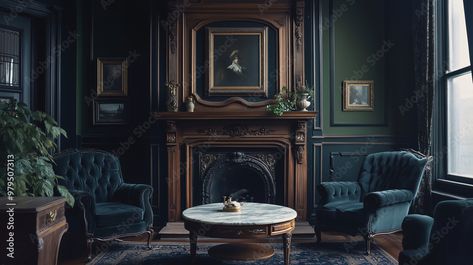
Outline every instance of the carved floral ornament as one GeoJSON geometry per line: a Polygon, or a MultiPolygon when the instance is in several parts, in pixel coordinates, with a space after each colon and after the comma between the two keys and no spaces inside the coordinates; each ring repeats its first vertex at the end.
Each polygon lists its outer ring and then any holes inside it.
{"type": "Polygon", "coordinates": [[[172,121],[168,121],[167,124],[166,142],[169,143],[176,143],[177,139],[176,133],[177,129],[176,127],[176,123],[172,121]]]}
{"type": "Polygon", "coordinates": [[[296,135],[296,141],[299,142],[305,142],[305,134],[301,132],[298,132],[296,135]]]}
{"type": "Polygon", "coordinates": [[[303,145],[298,145],[296,151],[296,159],[298,164],[302,164],[303,163],[303,159],[304,151],[305,149],[303,145]]]}
{"type": "MultiPolygon", "coordinates": [[[[260,153],[247,155],[247,154],[242,153],[242,157],[246,159],[240,158],[240,161],[259,161],[266,166],[272,175],[275,176],[276,172],[276,168],[275,168],[277,161],[275,155],[266,153],[260,153]]],[[[218,160],[219,161],[223,161],[228,160],[228,155],[227,151],[222,153],[199,153],[199,174],[202,178],[209,167],[213,163],[218,160]]]]}
{"type": "Polygon", "coordinates": [[[295,33],[296,43],[298,48],[302,45],[303,31],[302,26],[303,28],[304,18],[304,9],[303,2],[302,4],[299,0],[296,5],[295,14],[295,33]]]}
{"type": "Polygon", "coordinates": [[[178,89],[180,88],[180,84],[174,81],[171,81],[166,84],[168,94],[167,103],[167,110],[170,112],[177,112],[178,110],[178,89]]]}
{"type": "Polygon", "coordinates": [[[232,137],[253,136],[257,136],[270,135],[274,130],[269,129],[264,127],[255,128],[251,128],[245,125],[230,125],[222,128],[221,129],[217,128],[211,128],[199,129],[197,133],[203,134],[209,136],[228,136],[232,137]]]}

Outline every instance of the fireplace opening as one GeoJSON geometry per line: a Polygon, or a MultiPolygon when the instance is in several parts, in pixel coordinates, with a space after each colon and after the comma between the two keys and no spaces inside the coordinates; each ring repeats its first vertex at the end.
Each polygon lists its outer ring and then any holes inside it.
{"type": "Polygon", "coordinates": [[[194,182],[194,204],[202,204],[222,202],[224,196],[230,195],[235,200],[247,202],[275,203],[282,204],[282,197],[279,193],[282,183],[277,182],[277,172],[283,169],[278,164],[277,156],[273,153],[218,152],[210,153],[200,154],[200,181],[194,182]]]}

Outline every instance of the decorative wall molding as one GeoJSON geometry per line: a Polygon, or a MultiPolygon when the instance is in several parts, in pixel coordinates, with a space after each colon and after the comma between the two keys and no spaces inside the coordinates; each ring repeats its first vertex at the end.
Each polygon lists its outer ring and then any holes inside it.
{"type": "MultiPolygon", "coordinates": [[[[330,65],[329,69],[330,73],[330,126],[333,127],[388,127],[388,119],[389,115],[387,107],[389,103],[385,98],[384,111],[384,116],[382,122],[367,123],[362,122],[358,123],[352,123],[340,122],[335,119],[335,106],[334,102],[338,100],[341,102],[341,99],[336,99],[334,93],[340,88],[336,87],[341,84],[335,84],[335,59],[336,53],[335,48],[336,44],[335,31],[335,22],[336,16],[334,16],[334,5],[333,1],[329,1],[329,30],[329,55],[330,65]]],[[[389,93],[384,93],[387,95],[389,93]]]]}

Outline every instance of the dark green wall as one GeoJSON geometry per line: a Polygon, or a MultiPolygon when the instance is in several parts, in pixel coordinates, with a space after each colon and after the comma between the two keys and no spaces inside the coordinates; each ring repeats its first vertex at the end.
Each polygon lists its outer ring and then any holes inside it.
{"type": "Polygon", "coordinates": [[[155,199],[153,203],[156,213],[166,212],[158,209],[158,194],[162,196],[159,181],[165,181],[165,178],[158,178],[158,171],[160,156],[163,152],[160,142],[159,129],[155,120],[150,119],[150,113],[158,103],[158,93],[156,83],[159,79],[158,55],[159,45],[156,32],[159,27],[158,19],[160,10],[159,3],[152,1],[136,1],[119,0],[113,1],[75,0],[77,30],[81,33],[76,51],[75,70],[76,78],[75,83],[76,127],[77,147],[84,148],[94,148],[110,151],[119,157],[125,181],[131,183],[149,183],[155,188],[155,199]],[[122,58],[128,57],[129,61],[128,70],[128,97],[106,97],[98,96],[96,92],[97,57],[122,58]],[[121,125],[98,125],[93,123],[94,103],[105,100],[114,101],[124,101],[129,115],[128,123],[121,125]]]}
{"type": "Polygon", "coordinates": [[[306,28],[309,32],[306,36],[306,63],[310,80],[314,86],[316,98],[316,109],[319,113],[313,124],[309,156],[310,165],[309,174],[309,201],[312,208],[316,205],[318,198],[315,186],[324,181],[356,180],[364,157],[370,153],[411,147],[415,139],[415,110],[401,115],[399,107],[411,91],[413,82],[411,20],[408,0],[395,1],[381,0],[321,0],[308,3],[306,28]],[[342,112],[342,84],[344,80],[374,80],[374,112],[342,112]]]}
{"type": "Polygon", "coordinates": [[[333,26],[324,30],[324,55],[329,55],[324,62],[325,73],[324,78],[324,101],[328,103],[324,105],[324,125],[326,134],[392,134],[387,122],[387,116],[385,95],[386,90],[386,67],[387,61],[385,55],[392,45],[386,34],[386,21],[384,1],[374,0],[357,1],[352,6],[345,1],[338,0],[336,1],[324,1],[324,17],[333,16],[333,26]],[[344,80],[374,80],[374,112],[342,112],[342,84],[344,80]]]}

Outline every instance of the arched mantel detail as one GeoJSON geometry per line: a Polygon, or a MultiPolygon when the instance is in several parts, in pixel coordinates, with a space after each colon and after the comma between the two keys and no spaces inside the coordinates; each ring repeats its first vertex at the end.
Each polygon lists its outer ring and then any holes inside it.
{"type": "Polygon", "coordinates": [[[304,1],[300,0],[296,1],[287,0],[273,1],[264,0],[248,2],[212,0],[175,0],[168,3],[170,17],[166,21],[168,32],[167,59],[167,83],[174,83],[179,85],[178,97],[179,109],[183,111],[186,99],[193,95],[196,102],[196,111],[229,111],[262,110],[271,100],[247,101],[243,97],[235,96],[222,97],[221,101],[208,101],[196,91],[196,36],[198,31],[210,23],[225,21],[233,21],[256,22],[268,25],[276,30],[277,36],[277,78],[273,86],[278,92],[283,86],[293,91],[299,85],[305,81],[304,74],[304,14],[304,1]]]}

